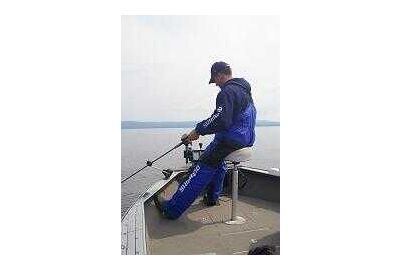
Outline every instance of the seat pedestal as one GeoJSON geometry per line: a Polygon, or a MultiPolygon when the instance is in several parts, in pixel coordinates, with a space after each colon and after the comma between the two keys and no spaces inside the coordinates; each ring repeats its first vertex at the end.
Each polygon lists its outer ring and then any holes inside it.
{"type": "Polygon", "coordinates": [[[233,169],[232,186],[232,197],[231,216],[231,220],[225,222],[225,224],[231,225],[235,225],[244,224],[246,221],[243,217],[237,216],[238,189],[238,167],[240,163],[241,162],[250,160],[251,153],[250,148],[243,148],[232,153],[225,158],[225,161],[233,163],[234,167],[233,169]]]}

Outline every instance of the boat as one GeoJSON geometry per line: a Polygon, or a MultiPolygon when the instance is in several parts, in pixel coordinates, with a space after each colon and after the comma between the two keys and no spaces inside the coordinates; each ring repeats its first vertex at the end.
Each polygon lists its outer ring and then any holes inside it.
{"type": "Polygon", "coordinates": [[[224,189],[217,205],[210,207],[203,204],[201,195],[182,216],[176,220],[169,220],[162,217],[154,202],[154,198],[161,192],[168,194],[173,194],[179,184],[184,181],[190,165],[197,161],[196,157],[201,155],[202,150],[191,150],[186,146],[184,155],[189,166],[170,170],[171,174],[161,178],[139,197],[122,218],[121,225],[121,255],[144,255],[148,254],[171,255],[189,255],[199,254],[232,255],[261,254],[276,255],[280,254],[280,168],[259,169],[236,163],[228,165],[228,171],[224,180],[224,189]]]}

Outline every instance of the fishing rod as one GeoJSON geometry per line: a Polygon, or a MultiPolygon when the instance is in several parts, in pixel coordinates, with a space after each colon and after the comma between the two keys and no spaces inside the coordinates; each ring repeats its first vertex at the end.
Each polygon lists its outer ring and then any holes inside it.
{"type": "MultiPolygon", "coordinates": [[[[145,168],[150,167],[154,164],[153,163],[160,159],[172,151],[184,144],[188,144],[187,137],[186,137],[182,139],[182,141],[178,144],[174,146],[174,147],[163,154],[152,161],[148,161],[146,162],[146,166],[143,167],[129,176],[120,182],[123,183],[129,179],[133,176],[145,169],[145,168]]],[[[171,174],[171,170],[164,170],[163,173],[166,177],[171,174]]]]}

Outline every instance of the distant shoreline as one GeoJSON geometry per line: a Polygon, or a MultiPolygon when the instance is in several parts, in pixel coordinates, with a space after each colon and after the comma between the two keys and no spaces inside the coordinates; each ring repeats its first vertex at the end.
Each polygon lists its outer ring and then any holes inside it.
{"type": "MultiPolygon", "coordinates": [[[[197,123],[198,122],[192,121],[170,122],[149,122],[129,121],[121,121],[121,129],[136,129],[157,128],[194,128],[197,123]]],[[[263,120],[259,120],[255,123],[257,127],[268,126],[280,126],[280,122],[263,120]]]]}

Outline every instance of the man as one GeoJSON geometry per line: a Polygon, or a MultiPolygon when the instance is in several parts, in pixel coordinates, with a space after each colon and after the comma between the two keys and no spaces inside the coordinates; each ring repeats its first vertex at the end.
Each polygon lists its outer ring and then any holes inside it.
{"type": "Polygon", "coordinates": [[[211,77],[209,84],[214,83],[221,89],[216,99],[216,108],[211,116],[207,119],[197,124],[195,128],[188,135],[184,134],[182,140],[193,141],[198,139],[200,135],[215,134],[214,140],[208,146],[200,158],[199,162],[189,170],[189,177],[180,184],[176,192],[170,200],[165,200],[160,196],[155,199],[156,204],[159,208],[164,216],[170,219],[177,219],[193,202],[200,194],[204,190],[206,190],[203,202],[208,206],[212,206],[217,204],[219,196],[222,190],[224,177],[227,170],[224,160],[225,157],[234,151],[246,147],[253,146],[255,139],[255,131],[256,111],[251,94],[251,88],[249,83],[245,80],[241,78],[233,78],[230,66],[224,62],[215,62],[211,68],[211,77]]]}

